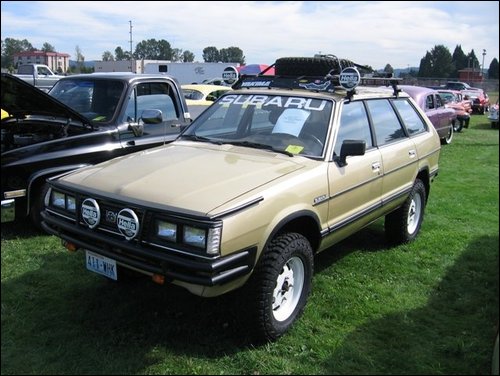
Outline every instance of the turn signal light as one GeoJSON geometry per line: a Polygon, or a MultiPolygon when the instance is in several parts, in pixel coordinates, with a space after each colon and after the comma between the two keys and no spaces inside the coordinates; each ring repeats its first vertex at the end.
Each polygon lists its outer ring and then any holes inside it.
{"type": "Polygon", "coordinates": [[[78,250],[78,246],[73,243],[63,240],[62,239],[62,244],[68,251],[73,252],[77,251],[78,250]]]}
{"type": "Polygon", "coordinates": [[[153,282],[157,283],[158,284],[163,285],[165,282],[165,276],[156,274],[153,274],[152,277],[153,282]]]}

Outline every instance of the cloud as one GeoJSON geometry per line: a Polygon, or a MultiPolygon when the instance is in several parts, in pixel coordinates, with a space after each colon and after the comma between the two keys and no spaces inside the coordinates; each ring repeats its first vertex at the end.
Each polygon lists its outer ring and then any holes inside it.
{"type": "Polygon", "coordinates": [[[332,54],[377,68],[390,64],[394,67],[418,66],[422,57],[436,45],[445,45],[452,53],[458,44],[466,54],[473,49],[479,58],[483,49],[487,50],[486,67],[494,56],[498,58],[498,37],[499,33],[498,2],[442,2],[414,1],[410,2],[290,1],[217,1],[209,2],[193,1],[143,2],[83,1],[1,1],[1,38],[26,39],[40,49],[45,41],[56,47],[58,52],[66,52],[73,56],[77,45],[87,61],[101,59],[104,50],[113,52],[118,45],[128,52],[130,48],[130,21],[132,21],[132,45],[147,39],[167,40],[172,47],[194,52],[196,60],[202,61],[202,50],[209,45],[219,49],[234,46],[242,49],[248,63],[271,63],[281,56],[311,56],[318,52],[332,54]]]}

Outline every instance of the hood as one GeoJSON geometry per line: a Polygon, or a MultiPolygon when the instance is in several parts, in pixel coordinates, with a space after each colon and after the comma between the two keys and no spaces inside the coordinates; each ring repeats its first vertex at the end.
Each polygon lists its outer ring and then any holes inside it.
{"type": "Polygon", "coordinates": [[[201,145],[197,143],[178,141],[168,145],[115,159],[77,171],[62,178],[61,182],[67,183],[76,188],[139,204],[160,206],[166,209],[186,211],[206,215],[222,205],[271,181],[278,179],[303,167],[292,158],[266,151],[226,145],[201,145]]]}
{"type": "Polygon", "coordinates": [[[27,115],[45,115],[68,118],[79,121],[83,123],[90,124],[90,120],[41,90],[17,77],[7,73],[2,73],[1,78],[1,108],[6,111],[12,116],[17,117],[21,117],[27,115]]]}

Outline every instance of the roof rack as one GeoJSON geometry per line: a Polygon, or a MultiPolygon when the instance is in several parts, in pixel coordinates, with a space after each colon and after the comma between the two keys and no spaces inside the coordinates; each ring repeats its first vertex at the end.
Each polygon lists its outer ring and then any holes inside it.
{"type": "MultiPolygon", "coordinates": [[[[348,90],[341,86],[339,82],[339,75],[315,76],[301,76],[297,77],[285,76],[278,76],[264,75],[264,71],[257,75],[242,75],[232,86],[233,89],[250,88],[267,88],[296,89],[303,89],[318,92],[328,92],[326,93],[342,92],[346,93],[346,96],[350,98],[355,94],[355,88],[348,90]]],[[[360,85],[365,86],[391,86],[394,92],[393,95],[397,97],[401,90],[397,86],[402,79],[390,77],[380,77],[370,76],[370,77],[360,77],[360,85]]]]}
{"type": "Polygon", "coordinates": [[[303,89],[318,92],[332,93],[337,92],[344,92],[347,98],[351,99],[356,93],[355,89],[358,85],[369,86],[392,86],[396,98],[401,90],[396,87],[401,79],[393,78],[391,74],[379,73],[367,66],[356,64],[346,59],[340,59],[333,55],[316,55],[312,58],[302,57],[281,58],[257,75],[241,75],[237,81],[232,85],[232,89],[251,88],[258,88],[303,89]],[[265,75],[273,66],[276,70],[276,75],[265,75]]]}

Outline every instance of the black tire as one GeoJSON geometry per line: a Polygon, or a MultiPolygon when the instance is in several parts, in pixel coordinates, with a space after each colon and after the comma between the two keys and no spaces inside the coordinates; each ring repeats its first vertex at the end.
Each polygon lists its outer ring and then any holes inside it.
{"type": "Polygon", "coordinates": [[[312,248],[308,240],[303,236],[297,233],[283,233],[275,237],[265,249],[247,285],[249,289],[248,313],[252,326],[252,335],[258,342],[267,342],[276,340],[285,333],[302,314],[310,292],[314,265],[312,248]]]}
{"type": "Polygon", "coordinates": [[[454,125],[454,132],[461,132],[464,126],[464,120],[460,120],[456,119],[454,125]]]}
{"type": "Polygon", "coordinates": [[[400,244],[409,242],[414,240],[419,233],[424,216],[427,195],[424,183],[419,179],[417,179],[408,197],[402,206],[398,209],[385,216],[385,230],[386,236],[389,242],[395,244],[400,244]]]}
{"type": "Polygon", "coordinates": [[[344,59],[339,59],[332,57],[284,57],[276,60],[275,65],[275,74],[279,76],[325,76],[329,73],[334,74],[339,74],[344,68],[353,66],[351,61],[344,59]]]}
{"type": "Polygon", "coordinates": [[[450,126],[447,134],[445,137],[440,139],[442,145],[448,145],[452,142],[454,131],[453,126],[450,126]]]}

